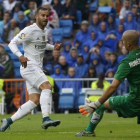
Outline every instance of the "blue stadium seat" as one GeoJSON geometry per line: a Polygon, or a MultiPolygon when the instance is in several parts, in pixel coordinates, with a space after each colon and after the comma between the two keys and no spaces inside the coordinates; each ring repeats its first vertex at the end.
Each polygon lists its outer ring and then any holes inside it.
{"type": "Polygon", "coordinates": [[[61,29],[53,29],[52,32],[53,39],[53,43],[54,43],[58,40],[60,42],[62,42],[63,36],[63,30],[61,29]]]}
{"type": "Polygon", "coordinates": [[[19,61],[14,61],[13,63],[15,68],[20,68],[21,64],[19,61]]]}
{"type": "Polygon", "coordinates": [[[82,20],[82,12],[78,10],[76,13],[76,22],[75,20],[74,24],[81,24],[82,20]]]}
{"type": "Polygon", "coordinates": [[[112,7],[108,6],[100,6],[99,8],[98,6],[98,11],[101,13],[110,13],[112,9],[112,7]]]}
{"type": "Polygon", "coordinates": [[[8,53],[12,53],[9,47],[8,46],[4,46],[4,48],[8,53]]]}
{"type": "Polygon", "coordinates": [[[79,94],[77,105],[77,109],[80,105],[84,105],[85,103],[85,94],[83,93],[81,94],[79,94]]]}
{"type": "Polygon", "coordinates": [[[63,37],[70,37],[72,32],[73,27],[73,23],[72,20],[59,20],[60,29],[61,27],[63,30],[63,37]]]}
{"type": "MultiPolygon", "coordinates": [[[[8,53],[12,53],[12,52],[8,46],[4,46],[4,48],[8,53]]],[[[21,52],[23,54],[24,53],[23,48],[23,46],[21,45],[19,45],[18,48],[21,52]]]]}
{"type": "Polygon", "coordinates": [[[74,98],[73,94],[61,94],[59,98],[59,109],[73,109],[74,107],[74,98]]]}
{"type": "Polygon", "coordinates": [[[20,59],[15,55],[13,53],[9,53],[9,56],[12,58],[10,59],[16,61],[20,59]]]}
{"type": "Polygon", "coordinates": [[[84,105],[85,103],[85,96],[86,90],[92,89],[90,88],[81,88],[80,91],[77,102],[76,107],[77,109],[79,106],[80,105],[84,105]]]}
{"type": "Polygon", "coordinates": [[[96,11],[98,6],[98,0],[96,0],[90,5],[89,10],[90,11],[96,11]]]}
{"type": "Polygon", "coordinates": [[[14,71],[15,74],[15,78],[22,78],[20,73],[20,69],[19,68],[15,68],[14,71]]]}

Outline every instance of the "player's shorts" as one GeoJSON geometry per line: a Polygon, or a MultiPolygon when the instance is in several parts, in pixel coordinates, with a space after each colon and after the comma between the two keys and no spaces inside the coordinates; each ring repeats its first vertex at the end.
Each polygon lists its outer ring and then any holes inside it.
{"type": "Polygon", "coordinates": [[[113,96],[115,97],[110,97],[109,99],[109,103],[112,108],[117,111],[118,116],[121,117],[126,118],[130,118],[135,117],[140,115],[140,106],[134,103],[132,103],[128,97],[129,96],[113,96]]]}
{"type": "Polygon", "coordinates": [[[40,94],[41,92],[39,89],[40,85],[45,82],[49,80],[47,78],[46,76],[40,67],[33,65],[27,65],[26,69],[25,67],[24,69],[21,65],[20,70],[21,76],[25,79],[27,88],[27,90],[29,94],[36,93],[40,94]]]}

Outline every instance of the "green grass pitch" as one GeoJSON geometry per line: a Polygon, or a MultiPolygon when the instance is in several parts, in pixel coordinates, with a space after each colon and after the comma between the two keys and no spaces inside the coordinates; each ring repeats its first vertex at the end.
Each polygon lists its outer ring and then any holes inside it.
{"type": "MultiPolygon", "coordinates": [[[[33,115],[29,115],[22,119],[16,122],[11,126],[11,130],[7,130],[4,133],[0,132],[0,140],[84,140],[90,139],[95,140],[140,140],[140,126],[135,122],[137,122],[137,118],[127,119],[119,118],[118,119],[117,114],[111,114],[105,113],[102,121],[98,126],[96,130],[96,137],[75,137],[75,133],[79,132],[85,128],[87,126],[89,119],[84,116],[82,116],[79,114],[53,114],[49,116],[53,119],[57,119],[61,120],[61,124],[59,126],[55,127],[51,127],[46,130],[42,129],[41,126],[42,117],[41,114],[33,115]]],[[[9,117],[9,115],[3,115],[5,116],[0,115],[0,119],[7,117],[9,117]]]]}

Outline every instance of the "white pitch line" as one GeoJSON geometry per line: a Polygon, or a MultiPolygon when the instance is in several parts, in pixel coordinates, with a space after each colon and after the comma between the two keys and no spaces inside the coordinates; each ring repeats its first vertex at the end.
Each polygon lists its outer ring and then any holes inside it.
{"type": "Polygon", "coordinates": [[[72,134],[77,132],[58,132],[61,134],[72,134]]]}

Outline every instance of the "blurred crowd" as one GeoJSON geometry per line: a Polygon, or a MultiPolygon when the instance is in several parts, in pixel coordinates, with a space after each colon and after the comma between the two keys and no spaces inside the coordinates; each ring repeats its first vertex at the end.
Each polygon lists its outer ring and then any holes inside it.
{"type": "Polygon", "coordinates": [[[76,12],[79,10],[82,14],[82,23],[78,26],[79,28],[77,32],[70,41],[63,41],[63,46],[61,51],[55,50],[53,52],[47,51],[44,58],[43,64],[43,68],[48,70],[52,77],[56,79],[59,78],[94,78],[98,77],[100,73],[104,73],[105,77],[112,78],[114,75],[121,60],[125,58],[128,54],[128,52],[125,48],[121,39],[124,31],[129,30],[136,30],[139,34],[140,24],[140,0],[34,0],[0,0],[0,61],[0,72],[2,78],[14,78],[14,66],[10,57],[4,48],[10,42],[12,38],[20,32],[24,28],[34,23],[35,21],[35,12],[37,8],[42,5],[47,7],[50,11],[49,22],[46,28],[48,28],[49,32],[49,43],[54,44],[51,30],[54,28],[59,28],[59,19],[69,19],[73,21],[73,25],[76,20],[76,12]],[[96,1],[97,3],[96,9],[93,11],[88,10],[96,1]],[[109,7],[111,8],[109,12],[104,11],[109,7]],[[105,8],[102,10],[102,6],[105,8]]]}

